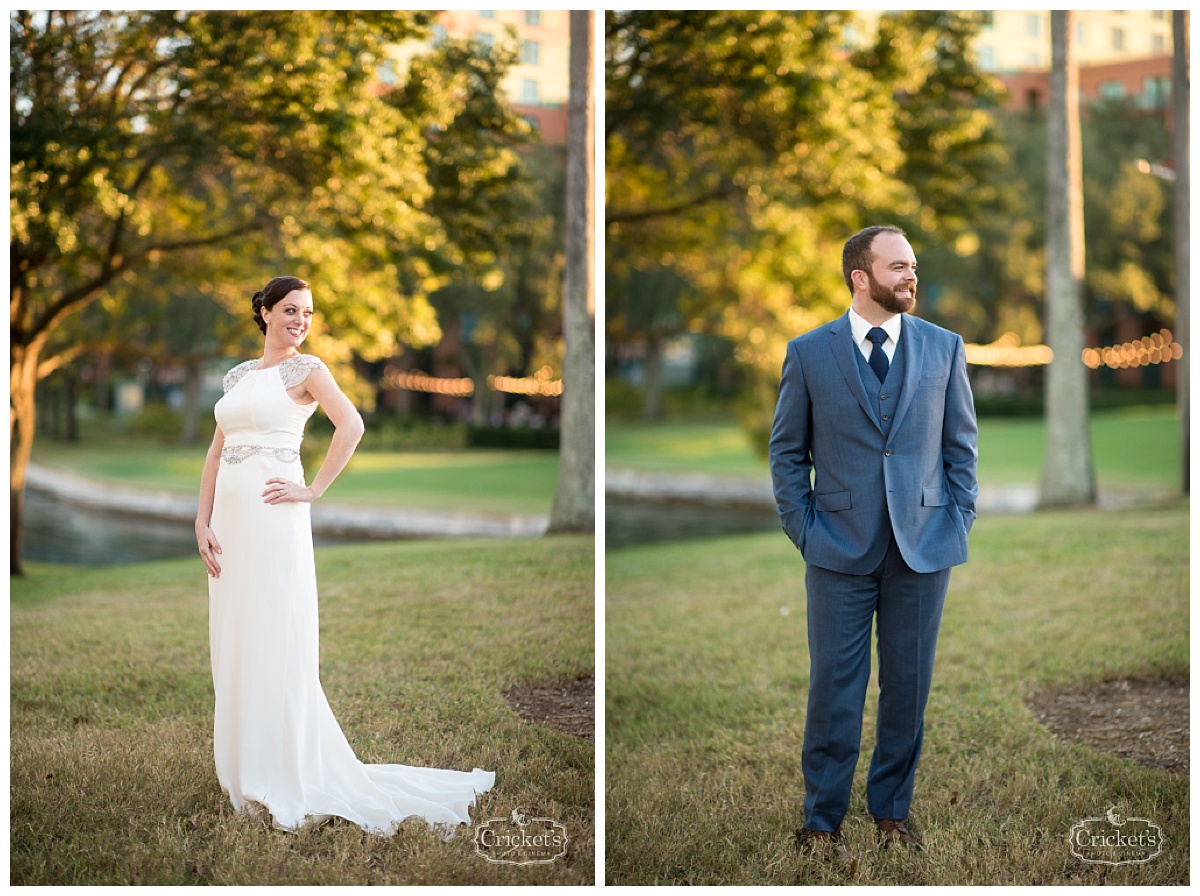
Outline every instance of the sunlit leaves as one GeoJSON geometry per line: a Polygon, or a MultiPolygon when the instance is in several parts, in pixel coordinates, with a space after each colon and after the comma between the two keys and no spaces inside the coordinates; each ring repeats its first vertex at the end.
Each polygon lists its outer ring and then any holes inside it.
{"type": "MultiPolygon", "coordinates": [[[[673,320],[679,333],[704,329],[730,340],[762,400],[771,403],[786,340],[842,313],[848,301],[840,270],[840,249],[846,237],[868,223],[895,223],[966,248],[979,239],[972,229],[1000,204],[993,182],[1005,161],[988,107],[995,101],[997,85],[977,70],[966,53],[980,16],[941,10],[883,14],[877,38],[865,45],[852,38],[856,14],[842,10],[717,11],[610,11],[606,17],[606,218],[608,329],[614,345],[661,342],[673,320]],[[651,296],[639,279],[667,269],[684,282],[684,288],[651,296]]],[[[760,428],[764,415],[753,410],[750,425],[760,428]]]]}
{"type": "Polygon", "coordinates": [[[145,12],[13,13],[10,23],[13,110],[10,225],[14,270],[14,328],[29,333],[54,324],[47,311],[89,301],[116,275],[125,295],[152,288],[151,268],[169,251],[185,251],[192,267],[206,270],[206,290],[238,316],[250,293],[277,272],[295,272],[317,283],[324,320],[313,336],[333,355],[378,359],[406,345],[428,345],[442,335],[427,294],[445,284],[455,267],[496,277],[496,256],[508,234],[494,222],[519,219],[521,173],[512,143],[528,137],[528,128],[498,97],[506,60],[499,53],[482,60],[458,44],[413,61],[425,94],[379,95],[376,71],[389,46],[420,35],[433,20],[430,12],[171,11],[145,12]],[[237,285],[219,285],[221,276],[239,278],[237,285]],[[220,244],[237,233],[237,247],[220,244]]]}

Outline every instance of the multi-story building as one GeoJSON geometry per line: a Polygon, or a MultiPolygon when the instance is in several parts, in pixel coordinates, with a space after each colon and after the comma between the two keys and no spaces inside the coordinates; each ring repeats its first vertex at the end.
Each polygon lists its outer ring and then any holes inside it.
{"type": "MultiPolygon", "coordinates": [[[[1073,14],[1075,47],[1080,66],[1088,66],[1170,55],[1172,51],[1172,26],[1170,10],[1074,10],[1073,14]]],[[[980,68],[996,74],[1029,71],[1047,71],[1051,68],[1050,15],[1049,10],[984,10],[985,23],[975,43],[980,68]]],[[[861,39],[871,36],[882,11],[859,11],[861,29],[854,29],[861,39]]]]}
{"type": "MultiPolygon", "coordinates": [[[[514,109],[537,128],[543,143],[565,146],[567,135],[567,108],[569,96],[569,10],[524,11],[520,10],[442,10],[439,14],[430,39],[434,44],[447,38],[470,39],[491,46],[504,45],[518,50],[519,59],[510,69],[502,86],[514,109]]],[[[399,73],[407,69],[409,59],[429,44],[413,41],[392,48],[390,64],[383,73],[384,80],[398,81],[399,73]]]]}
{"type": "MultiPolygon", "coordinates": [[[[1085,107],[1100,99],[1131,97],[1145,109],[1166,110],[1169,106],[1170,70],[1173,47],[1171,12],[1166,10],[1077,10],[1073,11],[1075,55],[1079,64],[1081,100],[1085,107]]],[[[1051,67],[1050,11],[1046,10],[984,10],[985,24],[974,44],[979,67],[999,78],[1007,86],[1009,108],[1033,111],[1043,108],[1048,98],[1048,74],[1051,67]]],[[[860,12],[863,35],[873,34],[880,11],[860,12]]]]}
{"type": "MultiPolygon", "coordinates": [[[[1172,29],[1170,12],[1163,10],[1078,10],[1073,12],[1074,26],[1074,42],[1080,67],[1170,55],[1172,50],[1172,29]]],[[[1050,31],[1050,11],[993,10],[986,12],[987,22],[976,43],[980,67],[997,74],[1034,70],[1048,71],[1051,66],[1050,31]]]]}

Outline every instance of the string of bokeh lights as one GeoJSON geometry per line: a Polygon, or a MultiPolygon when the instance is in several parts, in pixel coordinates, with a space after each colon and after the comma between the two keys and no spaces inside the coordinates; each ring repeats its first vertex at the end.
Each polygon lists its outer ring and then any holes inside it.
{"type": "MultiPolygon", "coordinates": [[[[1082,363],[1093,370],[1105,367],[1117,369],[1149,366],[1181,360],[1184,346],[1175,341],[1170,329],[1163,329],[1138,340],[1100,348],[1085,348],[1082,353],[1082,363]]],[[[1014,333],[1008,333],[988,345],[970,344],[965,345],[967,363],[979,366],[1014,368],[1047,365],[1053,360],[1053,351],[1046,345],[1021,346],[1019,337],[1014,333]]]]}
{"type": "MultiPolygon", "coordinates": [[[[467,398],[475,393],[475,383],[470,377],[437,377],[418,370],[403,372],[393,367],[388,367],[380,384],[384,390],[403,390],[467,398]]],[[[533,397],[559,397],[563,392],[563,382],[553,378],[553,371],[549,366],[545,366],[529,377],[487,376],[487,386],[494,391],[533,397]]]]}
{"type": "MultiPolygon", "coordinates": [[[[1175,340],[1170,329],[1163,329],[1140,339],[1108,347],[1083,349],[1082,360],[1086,367],[1094,370],[1104,366],[1113,369],[1141,367],[1178,361],[1183,357],[1183,346],[1175,340]]],[[[1011,331],[990,344],[965,344],[966,361],[974,366],[1017,368],[1048,365],[1053,359],[1053,351],[1046,345],[1021,346],[1019,337],[1011,331]]],[[[389,366],[380,385],[385,389],[420,392],[466,398],[475,394],[475,382],[468,377],[438,377],[416,370],[404,372],[389,366]]],[[[559,397],[563,391],[562,379],[554,379],[550,366],[544,366],[532,376],[518,377],[488,375],[487,386],[494,391],[533,397],[559,397]]]]}

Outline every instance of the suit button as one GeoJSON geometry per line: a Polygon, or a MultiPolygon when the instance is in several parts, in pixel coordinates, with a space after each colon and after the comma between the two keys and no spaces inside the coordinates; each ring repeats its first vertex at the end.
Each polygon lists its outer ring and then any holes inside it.
{"type": "Polygon", "coordinates": [[[887,400],[888,396],[885,394],[883,394],[880,396],[880,400],[887,400]]]}
{"type": "Polygon", "coordinates": [[[889,419],[889,416],[885,414],[882,417],[883,420],[886,421],[889,419]]]}
{"type": "Polygon", "coordinates": [[[892,452],[891,451],[891,450],[886,448],[884,452],[885,456],[890,456],[892,452]]]}

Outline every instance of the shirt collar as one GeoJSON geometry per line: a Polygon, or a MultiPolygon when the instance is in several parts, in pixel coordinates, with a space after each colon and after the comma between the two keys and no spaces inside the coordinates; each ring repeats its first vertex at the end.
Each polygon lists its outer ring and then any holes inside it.
{"type": "MultiPolygon", "coordinates": [[[[861,345],[867,339],[867,335],[874,325],[868,322],[851,307],[849,311],[849,319],[855,343],[861,345]]],[[[902,322],[902,315],[896,313],[880,325],[888,335],[894,345],[898,345],[902,322]]]]}

